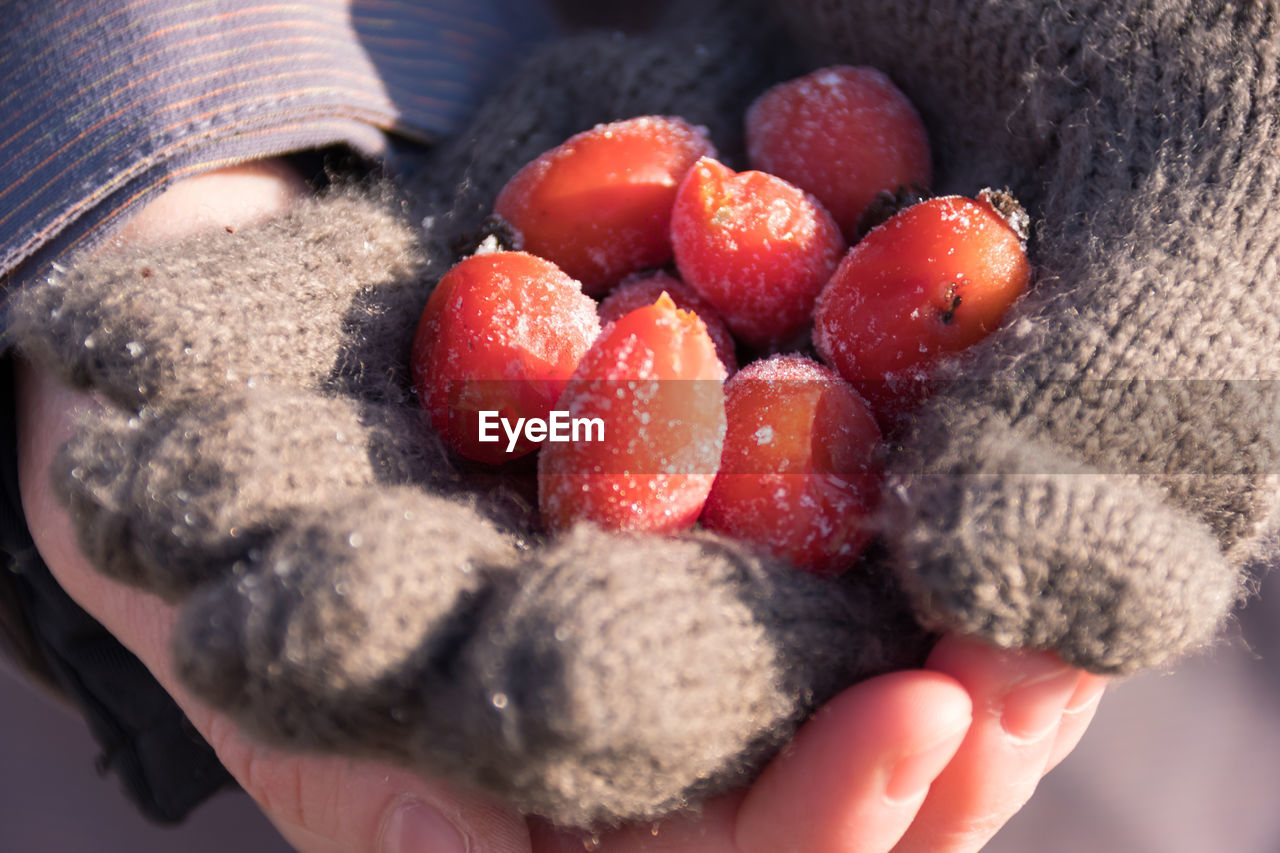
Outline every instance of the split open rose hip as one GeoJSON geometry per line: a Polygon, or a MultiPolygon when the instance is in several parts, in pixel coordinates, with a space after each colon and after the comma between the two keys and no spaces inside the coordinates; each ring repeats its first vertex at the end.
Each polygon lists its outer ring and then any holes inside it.
{"type": "Polygon", "coordinates": [[[715,154],[705,130],[676,117],[644,116],[597,126],[573,136],[520,169],[498,193],[493,211],[516,231],[525,250],[553,261],[572,277],[582,282],[585,292],[596,296],[627,274],[666,263],[673,255],[668,230],[673,199],[680,180],[699,157],[715,154]]]}
{"type": "Polygon", "coordinates": [[[730,375],[738,368],[735,345],[731,332],[714,308],[689,287],[669,273],[660,271],[630,276],[618,284],[599,304],[598,312],[602,326],[638,308],[653,304],[663,293],[667,294],[678,308],[693,311],[703,322],[715,346],[717,354],[730,375]]]}
{"type": "Polygon", "coordinates": [[[614,530],[674,532],[692,527],[701,512],[719,466],[725,431],[723,379],[727,376],[703,323],[694,313],[680,309],[664,294],[652,305],[632,311],[609,325],[583,358],[557,406],[575,422],[600,426],[589,441],[546,444],[537,459],[539,503],[545,525],[554,532],[583,519],[614,530]]]}
{"type": "Polygon", "coordinates": [[[777,177],[759,171],[735,172],[712,157],[703,157],[693,166],[678,189],[671,217],[671,235],[676,265],[682,279],[718,311],[735,335],[750,346],[763,349],[789,341],[807,327],[816,296],[835,269],[847,246],[834,220],[811,195],[777,177]]]}
{"type": "Polygon", "coordinates": [[[546,419],[568,380],[600,329],[594,301],[582,293],[580,285],[550,262],[520,251],[472,255],[453,266],[435,287],[420,318],[412,348],[411,373],[416,390],[434,426],[450,446],[468,458],[497,465],[531,451],[537,445],[522,438],[513,445],[503,440],[499,423],[520,423],[522,419],[546,419]]]}

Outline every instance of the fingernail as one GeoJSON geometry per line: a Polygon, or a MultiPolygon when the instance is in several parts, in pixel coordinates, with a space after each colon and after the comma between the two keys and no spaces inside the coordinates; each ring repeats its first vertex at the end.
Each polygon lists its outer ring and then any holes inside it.
{"type": "Polygon", "coordinates": [[[967,733],[971,719],[966,717],[962,724],[938,741],[900,760],[891,772],[885,787],[885,797],[893,803],[911,802],[923,797],[935,779],[947,765],[967,733]]]}
{"type": "Polygon", "coordinates": [[[401,806],[390,819],[383,840],[382,853],[468,853],[470,847],[463,833],[438,811],[418,801],[412,801],[401,806]]]}
{"type": "Polygon", "coordinates": [[[1039,740],[1054,731],[1059,724],[1067,704],[1080,681],[1081,672],[1073,668],[1065,667],[1053,672],[1047,673],[1018,683],[1006,695],[1002,706],[1001,725],[1004,731],[1013,738],[1029,742],[1039,740]]]}
{"type": "Polygon", "coordinates": [[[1108,679],[1100,676],[1085,674],[1081,679],[1065,708],[1064,714],[1078,714],[1097,704],[1106,690],[1108,683],[1108,679]]]}

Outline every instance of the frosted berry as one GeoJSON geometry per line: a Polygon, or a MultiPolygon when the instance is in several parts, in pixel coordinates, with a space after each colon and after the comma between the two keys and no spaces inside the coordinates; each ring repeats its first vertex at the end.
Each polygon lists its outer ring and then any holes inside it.
{"type": "Polygon", "coordinates": [[[449,445],[468,458],[494,464],[506,462],[532,450],[535,445],[523,441],[511,452],[504,441],[481,442],[480,412],[495,412],[494,419],[546,418],[580,360],[600,331],[594,300],[582,293],[580,285],[550,262],[522,252],[499,252],[468,257],[449,269],[434,289],[420,318],[412,347],[411,372],[415,388],[435,427],[449,445]]]}
{"type": "Polygon", "coordinates": [[[880,411],[911,403],[923,393],[928,374],[941,357],[971,347],[994,330],[1012,303],[1027,289],[1031,273],[1022,236],[987,200],[949,196],[929,199],[907,208],[872,230],[850,251],[816,301],[813,340],[818,353],[880,411]]]}
{"type": "Polygon", "coordinates": [[[703,322],[715,346],[716,352],[729,375],[737,370],[735,344],[731,332],[714,308],[683,282],[666,272],[656,271],[625,278],[599,304],[598,312],[602,326],[635,309],[653,304],[665,291],[677,307],[694,312],[703,322]]]}
{"type": "Polygon", "coordinates": [[[581,282],[586,293],[597,295],[621,277],[645,268],[660,266],[672,258],[668,227],[676,187],[698,157],[715,153],[705,131],[678,118],[644,116],[597,126],[578,134],[546,152],[519,170],[498,193],[493,210],[519,234],[524,250],[550,260],[581,282]]]}
{"type": "Polygon", "coordinates": [[[727,430],[721,466],[702,516],[703,526],[761,546],[800,568],[822,575],[836,574],[850,567],[873,535],[870,518],[877,501],[881,473],[877,457],[882,434],[864,400],[830,368],[800,355],[786,355],[748,364],[726,383],[727,430]]]}
{"type": "Polygon", "coordinates": [[[846,245],[833,219],[811,195],[775,176],[756,171],[737,173],[712,158],[701,158],[688,173],[678,190],[670,224],[676,265],[682,279],[713,306],[738,338],[752,347],[765,348],[788,341],[807,327],[815,298],[839,262],[846,245]]]}
{"type": "Polygon", "coordinates": [[[614,530],[673,532],[691,527],[700,514],[719,465],[725,430],[723,381],[726,374],[702,322],[692,312],[679,310],[668,296],[661,296],[656,303],[630,312],[609,325],[582,359],[556,408],[585,424],[598,419],[601,429],[591,439],[544,445],[538,459],[539,503],[544,524],[553,532],[583,520],[614,530]]]}
{"type": "Polygon", "coordinates": [[[869,67],[832,66],[770,88],[748,108],[745,125],[749,162],[753,168],[775,174],[815,195],[838,222],[847,239],[854,240],[859,217],[880,192],[894,192],[900,187],[928,187],[931,180],[931,158],[926,131],[914,106],[883,72],[869,67]]]}

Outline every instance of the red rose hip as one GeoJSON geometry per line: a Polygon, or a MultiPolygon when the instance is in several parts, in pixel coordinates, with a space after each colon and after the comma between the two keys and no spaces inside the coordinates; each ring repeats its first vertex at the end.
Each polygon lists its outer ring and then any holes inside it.
{"type": "Polygon", "coordinates": [[[900,187],[927,187],[931,180],[931,159],[927,136],[919,115],[905,95],[881,71],[866,67],[832,66],[773,87],[760,96],[747,111],[745,127],[749,160],[753,168],[775,174],[815,195],[836,220],[847,238],[853,241],[859,217],[880,192],[894,192],[900,187]]]}
{"type": "Polygon", "coordinates": [[[692,527],[701,511],[719,465],[724,435],[724,370],[704,326],[694,313],[678,309],[665,294],[655,304],[632,311],[608,326],[582,360],[556,407],[584,425],[585,440],[544,445],[538,460],[539,503],[545,527],[555,532],[580,521],[590,521],[613,530],[672,532],[692,527]],[[585,429],[598,420],[598,432],[585,429]]]}
{"type": "Polygon", "coordinates": [[[715,346],[717,354],[729,375],[737,370],[735,343],[730,331],[713,307],[677,278],[663,271],[636,275],[624,279],[599,303],[598,312],[602,326],[617,319],[630,311],[653,304],[665,291],[678,308],[694,312],[703,322],[715,346]]]}
{"type": "Polygon", "coordinates": [[[682,279],[717,310],[737,338],[758,349],[788,341],[808,326],[814,300],[847,248],[835,222],[812,196],[777,177],[756,171],[737,173],[712,158],[704,157],[688,172],[677,193],[671,221],[671,233],[676,265],[682,279]]]}
{"type": "Polygon", "coordinates": [[[600,331],[594,300],[582,293],[580,285],[548,261],[519,251],[474,255],[459,262],[444,275],[432,293],[421,316],[412,347],[411,370],[414,385],[434,427],[454,449],[469,458],[493,464],[503,463],[535,448],[531,442],[521,440],[511,451],[498,430],[498,440],[483,441],[484,434],[494,435],[493,426],[481,433],[482,412],[493,425],[501,419],[514,423],[521,418],[546,418],[578,363],[600,331]]]}
{"type": "Polygon", "coordinates": [[[745,366],[726,383],[727,430],[721,464],[701,519],[705,527],[758,545],[808,571],[824,575],[837,574],[852,565],[871,537],[870,516],[877,502],[880,478],[877,454],[882,435],[864,400],[830,368],[799,355],[777,356],[745,366]]]}
{"type": "Polygon", "coordinates": [[[1027,288],[1031,273],[1022,237],[988,201],[951,196],[933,198],[908,207],[874,229],[852,248],[816,301],[813,340],[820,357],[838,371],[880,412],[894,408],[902,400],[908,405],[921,394],[927,373],[944,356],[972,346],[996,328],[1008,308],[1027,288]]]}
{"type": "Polygon", "coordinates": [[[521,235],[524,250],[549,259],[582,283],[585,292],[597,296],[610,284],[629,273],[666,263],[672,257],[668,228],[676,187],[697,158],[715,153],[705,131],[677,118],[645,116],[598,126],[573,136],[520,169],[499,192],[493,210],[521,235]]]}

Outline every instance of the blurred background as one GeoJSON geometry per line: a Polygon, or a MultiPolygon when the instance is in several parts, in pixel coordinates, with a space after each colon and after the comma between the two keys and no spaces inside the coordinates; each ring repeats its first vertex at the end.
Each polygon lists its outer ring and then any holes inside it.
{"type": "Polygon", "coordinates": [[[129,804],[114,776],[101,776],[95,768],[99,750],[79,717],[0,663],[0,853],[227,853],[289,853],[291,849],[241,792],[220,794],[206,803],[178,828],[162,828],[149,823],[129,804]]]}
{"type": "MultiPolygon", "coordinates": [[[[1280,853],[1280,577],[1266,579],[1263,596],[1244,611],[1225,642],[1212,653],[1183,663],[1174,673],[1146,673],[1111,688],[1080,748],[1043,781],[1035,797],[985,850],[992,853],[1280,853]]],[[[166,829],[147,824],[126,802],[113,777],[100,777],[95,770],[96,749],[79,720],[6,669],[0,670],[0,852],[15,853],[285,853],[290,850],[243,794],[225,793],[203,806],[182,827],[166,829]]]]}

